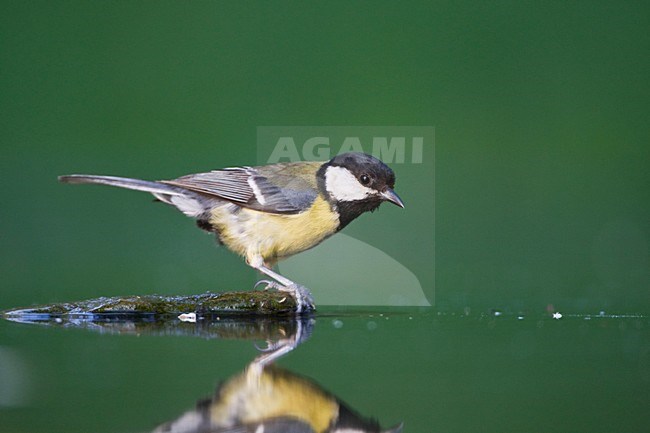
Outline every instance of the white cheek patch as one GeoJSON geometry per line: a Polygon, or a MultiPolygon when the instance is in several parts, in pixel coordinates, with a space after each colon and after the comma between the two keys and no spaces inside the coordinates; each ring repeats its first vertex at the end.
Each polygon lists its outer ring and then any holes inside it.
{"type": "Polygon", "coordinates": [[[352,173],[348,169],[337,166],[331,166],[327,168],[325,175],[325,185],[326,189],[335,200],[340,201],[349,201],[362,200],[377,193],[375,191],[362,185],[352,173]]]}

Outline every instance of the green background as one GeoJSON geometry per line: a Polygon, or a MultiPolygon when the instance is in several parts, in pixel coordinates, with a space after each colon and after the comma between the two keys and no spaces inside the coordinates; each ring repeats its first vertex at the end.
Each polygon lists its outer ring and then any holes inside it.
{"type": "MultiPolygon", "coordinates": [[[[145,194],[106,188],[64,186],[56,182],[56,175],[80,172],[160,179],[227,166],[249,164],[256,161],[256,127],[263,125],[426,125],[436,127],[435,230],[436,306],[443,309],[492,308],[542,311],[548,304],[575,311],[648,311],[650,207],[649,66],[648,6],[642,2],[425,2],[402,4],[387,2],[322,2],[306,5],[272,2],[174,2],[2,1],[0,15],[0,175],[3,188],[0,209],[0,308],[97,296],[136,293],[190,293],[251,285],[255,274],[173,209],[151,202],[145,194]]],[[[365,217],[345,230],[347,234],[368,241],[388,228],[408,239],[432,223],[407,210],[394,208],[365,217]]],[[[431,199],[430,182],[398,175],[398,190],[406,203],[431,199]]],[[[431,254],[430,246],[398,241],[393,247],[431,254]]]]}
{"type": "MultiPolygon", "coordinates": [[[[142,293],[185,294],[251,286],[256,274],[176,210],[152,202],[146,194],[101,187],[59,185],[56,175],[83,172],[157,179],[257,161],[257,126],[292,125],[434,125],[436,133],[435,207],[435,308],[405,312],[319,309],[313,337],[279,364],[314,379],[364,415],[378,417],[384,427],[404,419],[407,432],[647,431],[650,372],[649,274],[650,200],[650,106],[650,8],[646,2],[322,2],[0,1],[0,309],[107,295],[142,293]],[[565,315],[560,321],[544,314],[550,304],[565,315]],[[481,312],[504,309],[502,316],[481,312]]],[[[150,336],[17,324],[0,322],[0,431],[141,432],[176,417],[213,392],[216,384],[240,372],[256,353],[250,342],[192,338],[194,327],[187,323],[188,335],[150,336]]],[[[396,237],[394,257],[432,257],[430,244],[410,241],[432,225],[408,204],[431,199],[430,179],[415,179],[407,166],[397,167],[399,192],[408,208],[387,207],[350,225],[344,233],[371,244],[388,229],[396,237]]]]}

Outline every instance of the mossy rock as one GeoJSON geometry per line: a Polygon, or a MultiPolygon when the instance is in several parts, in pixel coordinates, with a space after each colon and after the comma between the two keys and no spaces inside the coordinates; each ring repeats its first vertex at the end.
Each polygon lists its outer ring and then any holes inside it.
{"type": "Polygon", "coordinates": [[[186,313],[194,313],[198,316],[251,316],[255,315],[274,316],[290,315],[295,314],[296,304],[293,297],[285,293],[274,291],[244,291],[240,292],[207,293],[187,296],[172,296],[150,295],[118,297],[104,297],[77,302],[65,303],[58,303],[27,308],[14,309],[3,312],[3,317],[10,319],[16,319],[39,315],[52,317],[73,316],[132,315],[178,315],[186,313]]]}

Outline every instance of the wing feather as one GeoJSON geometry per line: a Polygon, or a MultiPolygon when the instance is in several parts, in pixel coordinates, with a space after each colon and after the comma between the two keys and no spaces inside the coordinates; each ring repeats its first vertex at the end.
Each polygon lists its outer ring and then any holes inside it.
{"type": "Polygon", "coordinates": [[[311,163],[294,163],[290,164],[277,164],[273,166],[251,167],[238,167],[188,175],[172,180],[159,182],[232,202],[240,206],[271,213],[291,214],[300,212],[309,207],[317,195],[315,175],[318,165],[311,163]],[[288,170],[290,166],[294,167],[294,172],[288,170]]]}

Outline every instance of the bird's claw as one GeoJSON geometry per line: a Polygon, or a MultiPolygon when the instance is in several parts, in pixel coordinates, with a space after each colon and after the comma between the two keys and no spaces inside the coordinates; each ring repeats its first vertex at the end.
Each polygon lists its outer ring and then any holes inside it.
{"type": "Polygon", "coordinates": [[[315,310],[315,305],[313,297],[309,289],[301,285],[294,283],[286,286],[274,281],[264,279],[257,282],[254,286],[255,290],[259,285],[265,285],[263,290],[276,289],[276,290],[289,293],[295,300],[296,304],[296,312],[299,313],[315,310]]]}
{"type": "Polygon", "coordinates": [[[265,285],[265,286],[262,290],[266,291],[270,289],[279,289],[279,287],[284,287],[279,285],[279,284],[275,282],[270,280],[262,279],[255,283],[254,288],[254,289],[258,289],[256,288],[261,285],[265,285]]]}

